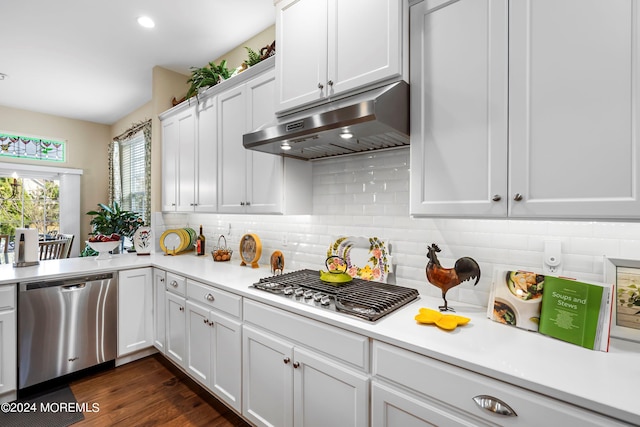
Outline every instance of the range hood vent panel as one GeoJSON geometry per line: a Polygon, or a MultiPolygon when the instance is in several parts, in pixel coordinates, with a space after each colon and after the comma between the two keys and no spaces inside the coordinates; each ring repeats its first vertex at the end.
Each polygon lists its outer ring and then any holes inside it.
{"type": "Polygon", "coordinates": [[[276,122],[244,135],[242,144],[247,149],[307,160],[409,145],[409,85],[402,80],[389,85],[337,100],[288,116],[280,117],[276,122]],[[355,135],[350,139],[344,139],[339,136],[347,131],[355,135]],[[285,143],[292,147],[285,152],[281,147],[285,143]]]}

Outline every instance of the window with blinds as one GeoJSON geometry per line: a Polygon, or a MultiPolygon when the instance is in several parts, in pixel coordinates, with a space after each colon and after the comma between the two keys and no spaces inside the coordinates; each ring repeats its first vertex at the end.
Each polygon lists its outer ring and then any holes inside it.
{"type": "Polygon", "coordinates": [[[128,140],[119,143],[119,169],[120,183],[120,188],[116,190],[116,194],[121,195],[120,205],[122,209],[137,212],[144,216],[146,205],[145,189],[146,187],[146,175],[145,171],[146,159],[145,140],[142,132],[140,132],[128,140]]]}

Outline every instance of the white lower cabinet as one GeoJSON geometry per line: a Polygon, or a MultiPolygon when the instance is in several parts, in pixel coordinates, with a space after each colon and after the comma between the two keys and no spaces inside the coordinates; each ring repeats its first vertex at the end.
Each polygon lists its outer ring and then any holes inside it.
{"type": "MultiPolygon", "coordinates": [[[[363,427],[369,425],[369,375],[320,353],[330,353],[333,346],[344,340],[352,340],[351,349],[368,350],[368,345],[364,344],[360,336],[250,301],[245,300],[245,321],[252,323],[262,318],[268,331],[244,324],[243,332],[243,416],[256,425],[284,427],[293,426],[317,427],[332,426],[356,426],[363,427]]],[[[357,350],[352,360],[364,360],[357,350]]]]}
{"type": "Polygon", "coordinates": [[[118,275],[118,349],[117,353],[119,357],[153,346],[153,296],[152,267],[120,271],[118,275]]]}
{"type": "Polygon", "coordinates": [[[536,393],[384,343],[373,341],[372,427],[404,427],[441,425],[454,426],[529,426],[548,425],[568,427],[623,426],[627,424],[579,407],[536,393]],[[510,415],[503,415],[480,407],[474,398],[481,399],[490,407],[508,407],[510,415]]]}
{"type": "Polygon", "coordinates": [[[166,343],[165,355],[181,367],[184,367],[186,344],[186,338],[185,333],[186,329],[186,301],[185,297],[171,292],[166,292],[166,343]]]}
{"type": "Polygon", "coordinates": [[[166,322],[165,320],[166,298],[166,272],[160,269],[154,268],[153,271],[153,344],[157,350],[164,354],[165,351],[166,322]]]}
{"type": "Polygon", "coordinates": [[[14,400],[16,396],[17,384],[17,329],[16,292],[17,286],[11,283],[10,285],[0,286],[0,402],[5,402],[14,400]]]}
{"type": "Polygon", "coordinates": [[[375,380],[372,383],[372,397],[371,401],[372,413],[372,427],[389,427],[393,426],[406,427],[451,426],[465,426],[469,427],[483,425],[488,425],[477,420],[471,422],[456,415],[451,411],[417,396],[408,394],[396,388],[385,385],[375,380]]]}
{"type": "MultiPolygon", "coordinates": [[[[242,329],[240,321],[222,314],[211,308],[188,299],[186,303],[187,317],[186,331],[187,335],[187,359],[185,368],[190,375],[210,390],[220,399],[239,412],[241,411],[241,391],[242,329]]],[[[215,301],[214,293],[209,293],[211,300],[215,301]]],[[[189,282],[188,287],[193,285],[189,282]]]]}

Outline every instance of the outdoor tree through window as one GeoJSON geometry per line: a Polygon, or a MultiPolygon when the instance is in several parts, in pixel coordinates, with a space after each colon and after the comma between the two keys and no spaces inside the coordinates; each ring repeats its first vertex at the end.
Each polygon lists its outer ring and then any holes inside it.
{"type": "Polygon", "coordinates": [[[15,178],[9,177],[0,177],[0,234],[8,234],[14,237],[16,228],[36,228],[43,239],[50,235],[57,235],[60,228],[60,208],[59,204],[60,182],[56,179],[26,178],[16,178],[18,186],[16,195],[12,184],[15,178]]]}

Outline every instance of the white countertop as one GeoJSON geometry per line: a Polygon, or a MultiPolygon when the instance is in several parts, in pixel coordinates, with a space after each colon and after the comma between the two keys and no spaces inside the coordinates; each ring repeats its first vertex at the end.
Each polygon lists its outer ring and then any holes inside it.
{"type": "Polygon", "coordinates": [[[319,309],[251,288],[251,284],[272,274],[267,266],[256,269],[240,266],[237,260],[220,263],[213,262],[210,256],[199,257],[189,254],[170,257],[159,254],[144,256],[126,254],[113,256],[110,260],[99,261],[94,258],[77,258],[43,261],[35,267],[14,268],[10,265],[0,265],[0,285],[40,279],[80,275],[151,266],[157,267],[311,318],[386,342],[472,371],[635,424],[640,426],[640,405],[638,401],[637,385],[640,378],[640,344],[612,339],[609,353],[590,350],[531,332],[503,325],[486,319],[486,308],[453,302],[458,314],[472,318],[470,323],[451,332],[446,332],[432,325],[417,324],[414,319],[420,307],[436,308],[442,300],[424,296],[374,323],[319,309]]]}

